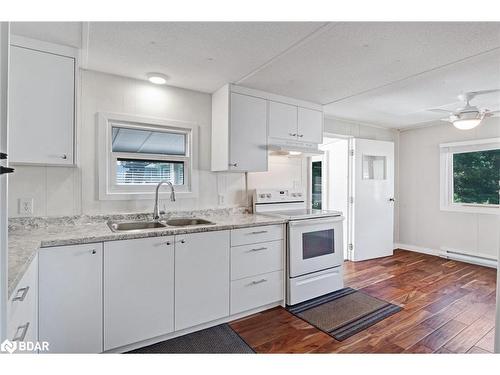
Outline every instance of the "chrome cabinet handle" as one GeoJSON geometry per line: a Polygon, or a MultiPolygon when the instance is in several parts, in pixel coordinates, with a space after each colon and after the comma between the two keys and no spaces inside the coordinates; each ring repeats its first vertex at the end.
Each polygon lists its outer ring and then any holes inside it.
{"type": "Polygon", "coordinates": [[[389,198],[390,203],[391,202],[395,202],[395,199],[393,198],[389,198]]]}
{"type": "Polygon", "coordinates": [[[61,157],[61,159],[66,160],[68,158],[67,155],[68,154],[62,154],[61,157]]]}
{"type": "Polygon", "coordinates": [[[96,254],[96,250],[94,249],[92,249],[91,251],[91,255],[92,253],[93,255],[96,254]]]}
{"type": "Polygon", "coordinates": [[[179,242],[183,244],[187,241],[185,239],[181,239],[179,242]]]}
{"type": "Polygon", "coordinates": [[[255,285],[263,283],[267,281],[267,279],[259,279],[261,280],[253,281],[249,284],[254,285],[255,285]]]}
{"type": "Polygon", "coordinates": [[[289,133],[289,135],[293,137],[297,136],[297,133],[289,133]]]}
{"type": "Polygon", "coordinates": [[[165,245],[169,246],[172,244],[170,243],[172,242],[168,241],[164,243],[166,244],[165,245]]]}
{"type": "Polygon", "coordinates": [[[28,321],[26,324],[17,327],[16,333],[12,341],[24,341],[26,335],[30,324],[28,321]],[[21,332],[19,335],[17,334],[20,332],[21,332]]]}
{"type": "Polygon", "coordinates": [[[25,298],[30,288],[29,286],[26,287],[18,289],[16,293],[16,297],[12,300],[13,302],[16,301],[22,302],[25,298]],[[20,296],[19,293],[19,292],[22,292],[20,296]]]}
{"type": "Polygon", "coordinates": [[[248,252],[256,252],[260,251],[267,250],[267,247],[262,247],[260,248],[256,248],[248,250],[248,252]]]}
{"type": "Polygon", "coordinates": [[[253,235],[257,234],[261,234],[269,232],[267,230],[264,230],[260,231],[255,231],[248,233],[253,235]]]}
{"type": "Polygon", "coordinates": [[[298,134],[298,137],[302,138],[303,136],[303,134],[298,134]]]}
{"type": "Polygon", "coordinates": [[[232,167],[237,167],[238,165],[238,163],[230,163],[229,166],[232,167]]]}

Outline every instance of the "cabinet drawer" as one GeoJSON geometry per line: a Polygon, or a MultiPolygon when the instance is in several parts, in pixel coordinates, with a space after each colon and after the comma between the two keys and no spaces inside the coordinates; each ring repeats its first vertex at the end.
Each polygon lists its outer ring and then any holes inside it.
{"type": "Polygon", "coordinates": [[[282,225],[270,225],[266,226],[260,226],[247,228],[237,229],[231,231],[231,246],[236,246],[270,241],[279,240],[283,238],[283,229],[282,225]]]}
{"type": "Polygon", "coordinates": [[[278,271],[283,269],[283,244],[282,240],[232,247],[231,252],[231,280],[236,280],[248,277],[271,272],[278,271]]]}
{"type": "Polygon", "coordinates": [[[281,302],[283,299],[283,272],[281,271],[274,272],[234,281],[231,284],[231,306],[230,313],[235,314],[269,304],[275,302],[281,302]]]}
{"type": "Polygon", "coordinates": [[[8,302],[8,337],[10,340],[23,341],[37,341],[37,271],[38,269],[37,256],[32,261],[23,277],[18,284],[16,288],[13,292],[8,302]]]}

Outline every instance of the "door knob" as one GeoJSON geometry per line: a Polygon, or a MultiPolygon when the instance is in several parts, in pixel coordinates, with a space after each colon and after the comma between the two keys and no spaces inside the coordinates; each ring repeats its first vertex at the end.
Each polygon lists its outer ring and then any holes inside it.
{"type": "Polygon", "coordinates": [[[390,203],[391,202],[395,202],[395,199],[393,198],[389,198],[390,203]]]}

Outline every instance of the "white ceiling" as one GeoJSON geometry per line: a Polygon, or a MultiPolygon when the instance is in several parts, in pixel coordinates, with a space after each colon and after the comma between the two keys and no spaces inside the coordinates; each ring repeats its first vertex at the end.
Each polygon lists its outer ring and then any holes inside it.
{"type": "MultiPolygon", "coordinates": [[[[245,23],[111,22],[82,24],[74,23],[13,23],[12,33],[83,48],[85,68],[141,79],[149,72],[160,72],[170,76],[169,85],[207,92],[212,92],[229,82],[324,104],[326,113],[331,116],[398,128],[438,119],[440,115],[424,111],[429,108],[453,109],[460,106],[455,96],[465,91],[500,88],[500,23],[374,23],[364,22],[320,23],[245,23]]],[[[500,95],[492,94],[477,99],[475,103],[496,109],[500,107],[500,95]]]]}

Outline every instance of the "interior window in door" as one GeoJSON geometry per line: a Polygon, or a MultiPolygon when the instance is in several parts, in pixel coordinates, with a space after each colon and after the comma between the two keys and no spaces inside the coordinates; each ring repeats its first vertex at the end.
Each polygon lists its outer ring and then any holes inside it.
{"type": "Polygon", "coordinates": [[[386,179],[386,156],[363,155],[362,164],[362,179],[369,179],[382,180],[386,179]]]}
{"type": "Polygon", "coordinates": [[[335,253],[334,238],[334,229],[325,230],[310,232],[306,232],[302,234],[302,241],[303,259],[308,259],[316,257],[335,253]]]}

